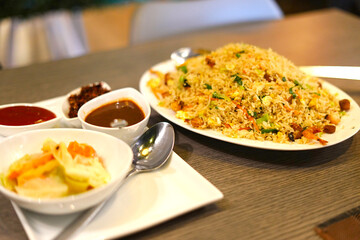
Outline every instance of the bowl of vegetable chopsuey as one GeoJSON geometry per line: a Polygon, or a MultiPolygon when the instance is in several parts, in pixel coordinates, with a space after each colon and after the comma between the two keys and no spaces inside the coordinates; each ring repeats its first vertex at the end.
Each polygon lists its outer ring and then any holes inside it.
{"type": "Polygon", "coordinates": [[[2,152],[2,161],[0,161],[0,192],[19,206],[35,212],[50,214],[66,214],[80,211],[93,206],[99,203],[112,194],[116,187],[122,182],[131,166],[133,154],[129,146],[121,140],[112,136],[99,132],[80,129],[63,129],[59,128],[30,131],[14,135],[7,138],[0,143],[0,152],[2,152]]]}

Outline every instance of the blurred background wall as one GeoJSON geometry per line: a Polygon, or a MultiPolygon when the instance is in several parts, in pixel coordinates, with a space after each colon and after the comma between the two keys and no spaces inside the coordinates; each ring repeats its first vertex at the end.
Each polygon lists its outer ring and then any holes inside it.
{"type": "MultiPolygon", "coordinates": [[[[41,62],[79,56],[89,53],[114,49],[130,45],[130,35],[132,19],[139,6],[144,3],[152,2],[155,0],[10,0],[0,0],[0,64],[5,68],[19,67],[41,62]]],[[[275,2],[280,8],[285,16],[303,12],[336,7],[360,16],[360,0],[268,0],[275,2]]],[[[192,1],[190,0],[156,0],[162,2],[169,2],[192,1]]]]}
{"type": "MultiPolygon", "coordinates": [[[[121,4],[127,5],[126,4],[147,2],[153,0],[10,0],[12,1],[0,0],[0,19],[17,16],[20,17],[26,17],[47,12],[54,10],[65,9],[73,10],[80,9],[84,9],[92,7],[100,7],[121,4]]],[[[285,15],[331,7],[335,7],[360,15],[360,0],[276,0],[283,11],[285,15]]],[[[182,1],[180,0],[171,0],[174,1],[182,1]]],[[[165,0],[157,0],[160,1],[167,1],[165,0]]]]}

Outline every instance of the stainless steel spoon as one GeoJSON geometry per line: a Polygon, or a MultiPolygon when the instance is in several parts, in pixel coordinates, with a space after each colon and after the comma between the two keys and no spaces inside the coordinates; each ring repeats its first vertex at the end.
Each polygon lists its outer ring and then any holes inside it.
{"type": "Polygon", "coordinates": [[[189,47],[186,47],[178,49],[172,53],[170,57],[173,62],[177,65],[181,65],[182,64],[188,59],[192,57],[199,56],[200,54],[194,51],[190,48],[189,47]]]}
{"type": "MultiPolygon", "coordinates": [[[[174,128],[168,123],[162,122],[155,125],[149,129],[134,142],[131,146],[134,155],[132,168],[125,177],[125,179],[139,172],[150,171],[160,168],[170,157],[174,145],[175,137],[174,128]]],[[[54,238],[54,240],[67,239],[74,234],[90,223],[92,220],[100,211],[110,197],[99,204],[85,211],[69,225],[69,227],[64,230],[54,238]]],[[[119,184],[115,192],[120,188],[122,184],[119,184]]]]}
{"type": "MultiPolygon", "coordinates": [[[[331,78],[343,79],[356,80],[360,80],[360,67],[350,66],[300,66],[299,69],[308,74],[312,76],[318,77],[331,78]]],[[[202,54],[196,52],[188,47],[178,49],[171,54],[171,59],[177,66],[182,64],[189,58],[197,56],[202,54]]]]}

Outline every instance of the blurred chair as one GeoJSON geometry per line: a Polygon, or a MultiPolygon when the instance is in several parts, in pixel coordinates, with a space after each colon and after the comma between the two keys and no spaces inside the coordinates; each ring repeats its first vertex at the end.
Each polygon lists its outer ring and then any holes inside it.
{"type": "Polygon", "coordinates": [[[133,13],[136,8],[137,4],[129,2],[130,3],[114,4],[110,5],[101,7],[84,9],[82,12],[83,21],[85,30],[85,34],[88,42],[90,52],[105,51],[128,46],[129,42],[130,23],[133,13]]]}
{"type": "Polygon", "coordinates": [[[52,59],[54,60],[79,56],[88,53],[88,46],[87,41],[85,36],[85,32],[82,19],[82,12],[57,11],[59,12],[54,12],[45,14],[44,18],[45,24],[46,34],[52,59]]]}
{"type": "Polygon", "coordinates": [[[1,21],[0,26],[0,60],[4,68],[7,68],[26,65],[35,62],[44,61],[49,58],[49,53],[42,19],[39,17],[35,17],[30,20],[11,19],[9,18],[1,21]]]}
{"type": "Polygon", "coordinates": [[[197,0],[193,1],[184,1],[150,2],[141,4],[134,14],[132,22],[130,37],[130,44],[136,44],[141,43],[176,34],[217,26],[240,22],[261,21],[279,19],[283,17],[282,11],[274,0],[197,0]]]}
{"type": "Polygon", "coordinates": [[[51,60],[55,60],[83,55],[88,52],[88,47],[83,28],[82,18],[79,12],[57,11],[38,16],[25,19],[12,18],[5,19],[0,22],[0,61],[4,68],[9,68],[18,67],[38,62],[42,62],[51,60]]]}

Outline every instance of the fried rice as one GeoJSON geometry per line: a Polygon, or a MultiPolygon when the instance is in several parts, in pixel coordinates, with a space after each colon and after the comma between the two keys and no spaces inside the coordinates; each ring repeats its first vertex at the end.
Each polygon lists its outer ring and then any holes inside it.
{"type": "Polygon", "coordinates": [[[163,73],[152,71],[155,77],[149,80],[148,85],[159,100],[159,105],[174,110],[176,117],[183,120],[195,128],[216,130],[227,136],[235,138],[244,138],[264,141],[265,140],[281,143],[295,142],[300,144],[319,142],[326,145],[326,141],[321,138],[323,133],[330,134],[336,131],[336,126],[349,107],[349,100],[339,101],[324,88],[320,79],[307,75],[294,65],[291,61],[269,49],[268,50],[244,43],[233,43],[220,48],[210,53],[189,59],[173,72],[163,73]]]}

